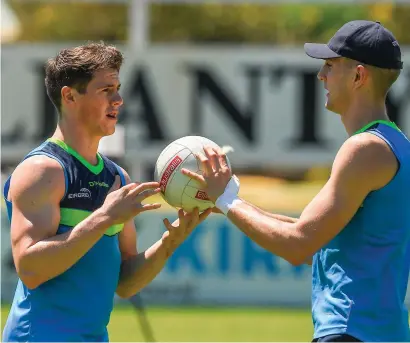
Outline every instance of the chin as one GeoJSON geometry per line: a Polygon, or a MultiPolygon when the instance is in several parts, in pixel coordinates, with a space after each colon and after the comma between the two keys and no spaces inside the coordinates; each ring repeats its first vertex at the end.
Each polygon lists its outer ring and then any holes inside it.
{"type": "Polygon", "coordinates": [[[114,134],[115,132],[115,128],[114,130],[105,132],[104,135],[105,136],[110,136],[114,134]]]}
{"type": "Polygon", "coordinates": [[[111,127],[107,127],[102,130],[102,135],[105,136],[110,136],[114,134],[116,130],[115,126],[111,127]]]}
{"type": "Polygon", "coordinates": [[[326,109],[333,112],[334,110],[334,106],[332,106],[332,103],[328,101],[326,101],[325,106],[326,109]]]}
{"type": "Polygon", "coordinates": [[[325,105],[325,107],[327,110],[336,114],[339,114],[340,116],[340,111],[336,109],[336,108],[327,102],[325,105]]]}

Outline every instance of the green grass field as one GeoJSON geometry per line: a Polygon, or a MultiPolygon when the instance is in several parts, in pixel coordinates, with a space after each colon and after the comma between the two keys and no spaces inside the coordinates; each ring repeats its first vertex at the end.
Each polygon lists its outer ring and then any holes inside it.
{"type": "MultiPolygon", "coordinates": [[[[312,340],[312,328],[310,312],[306,310],[260,308],[155,308],[146,309],[147,318],[154,334],[155,341],[192,341],[217,341],[221,342],[236,341],[302,341],[307,342],[312,340]]],[[[148,341],[143,335],[140,322],[136,311],[131,306],[116,306],[113,312],[109,326],[110,340],[114,342],[125,342],[148,341]]],[[[2,330],[9,308],[2,306],[2,330]]]]}

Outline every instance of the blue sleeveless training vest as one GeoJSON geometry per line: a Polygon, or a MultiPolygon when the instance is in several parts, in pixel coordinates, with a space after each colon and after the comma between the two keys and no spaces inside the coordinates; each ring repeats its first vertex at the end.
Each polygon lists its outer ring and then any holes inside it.
{"type": "Polygon", "coordinates": [[[369,124],[357,133],[367,132],[378,136],[388,144],[399,162],[399,168],[394,178],[386,186],[369,194],[360,208],[346,227],[331,241],[314,255],[312,266],[312,311],[315,338],[327,335],[345,333],[364,341],[377,342],[410,341],[408,312],[404,304],[409,276],[410,258],[410,142],[406,137],[392,122],[378,121],[369,124]]]}
{"type": "MultiPolygon", "coordinates": [[[[114,296],[119,279],[121,260],[118,237],[123,225],[117,225],[108,229],[104,235],[80,260],[65,272],[30,291],[19,279],[12,306],[3,333],[3,342],[18,341],[31,342],[108,341],[107,326],[113,306],[114,296]]],[[[61,220],[58,228],[57,235],[69,230],[102,205],[108,192],[115,180],[115,175],[120,175],[123,186],[125,181],[122,171],[116,164],[104,156],[98,154],[98,165],[91,165],[63,142],[55,139],[49,139],[36,149],[29,153],[26,158],[36,155],[45,155],[58,161],[64,170],[65,178],[65,194],[60,203],[61,220]]],[[[12,203],[7,200],[11,175],[5,185],[4,192],[10,221],[12,214],[12,203]]]]}

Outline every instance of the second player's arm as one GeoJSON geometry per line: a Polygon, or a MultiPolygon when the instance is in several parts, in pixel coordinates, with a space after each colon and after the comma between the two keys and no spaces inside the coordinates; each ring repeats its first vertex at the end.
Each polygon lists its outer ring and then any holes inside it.
{"type": "Polygon", "coordinates": [[[288,223],[296,223],[298,220],[298,218],[291,217],[279,214],[276,214],[268,212],[250,203],[243,199],[242,200],[243,202],[258,213],[263,215],[267,217],[274,218],[274,219],[288,223]]]}
{"type": "MultiPolygon", "coordinates": [[[[262,215],[282,222],[294,224],[298,221],[298,218],[291,217],[279,214],[276,214],[265,211],[250,203],[242,199],[243,203],[245,203],[248,207],[248,209],[252,211],[256,211],[256,216],[262,215]]],[[[303,263],[308,265],[312,265],[312,256],[308,256],[304,261],[303,263]]]]}
{"type": "Polygon", "coordinates": [[[369,192],[384,186],[393,178],[397,170],[397,160],[387,145],[378,138],[369,134],[363,134],[349,139],[340,150],[335,160],[330,179],[319,193],[305,209],[298,220],[294,222],[283,220],[258,212],[255,207],[244,202],[231,209],[228,214],[229,220],[260,246],[296,265],[302,264],[311,256],[340,232],[348,223],[360,207],[369,192]]]}

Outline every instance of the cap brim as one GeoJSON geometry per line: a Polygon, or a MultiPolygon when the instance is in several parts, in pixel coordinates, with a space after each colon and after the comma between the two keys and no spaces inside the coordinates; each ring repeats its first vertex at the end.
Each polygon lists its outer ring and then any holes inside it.
{"type": "Polygon", "coordinates": [[[304,48],[306,54],[311,57],[317,59],[326,59],[335,58],[342,57],[336,53],[332,50],[325,44],[311,43],[305,43],[304,48]]]}

